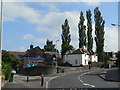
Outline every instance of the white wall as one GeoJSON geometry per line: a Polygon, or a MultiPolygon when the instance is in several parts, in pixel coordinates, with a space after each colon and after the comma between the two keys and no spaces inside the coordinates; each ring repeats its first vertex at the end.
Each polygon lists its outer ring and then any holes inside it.
{"type": "Polygon", "coordinates": [[[88,61],[91,60],[89,58],[89,54],[88,56],[85,52],[85,54],[82,54],[82,65],[88,65],[88,61]]]}
{"type": "Polygon", "coordinates": [[[96,55],[87,55],[86,53],[84,54],[75,54],[65,55],[64,58],[64,62],[68,62],[69,63],[73,65],[71,66],[80,66],[81,64],[84,65],[88,65],[89,60],[91,59],[92,62],[98,62],[98,59],[96,55]],[[76,65],[76,61],[77,59],[77,63],[76,65]]]}
{"type": "Polygon", "coordinates": [[[91,55],[91,61],[94,62],[98,62],[98,57],[95,53],[94,55],[91,55]]]}

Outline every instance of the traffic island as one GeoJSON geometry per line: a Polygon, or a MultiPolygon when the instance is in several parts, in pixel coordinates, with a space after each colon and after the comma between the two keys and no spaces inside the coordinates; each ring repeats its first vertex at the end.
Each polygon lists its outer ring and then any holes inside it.
{"type": "Polygon", "coordinates": [[[102,71],[99,75],[101,78],[107,81],[120,82],[120,71],[117,67],[116,69],[106,70],[108,71],[102,71]]]}

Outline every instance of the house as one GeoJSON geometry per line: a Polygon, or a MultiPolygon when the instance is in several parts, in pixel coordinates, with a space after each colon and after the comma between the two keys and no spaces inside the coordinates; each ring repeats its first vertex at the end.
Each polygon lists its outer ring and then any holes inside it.
{"type": "Polygon", "coordinates": [[[22,68],[24,68],[36,66],[44,66],[45,64],[44,65],[45,59],[44,58],[40,58],[32,57],[23,57],[22,59],[21,57],[22,64],[22,68]]]}
{"type": "Polygon", "coordinates": [[[46,51],[44,52],[46,55],[47,61],[49,61],[49,64],[52,65],[56,62],[56,57],[57,59],[58,64],[59,63],[63,63],[61,62],[62,60],[58,52],[50,51],[46,51]]]}
{"type": "Polygon", "coordinates": [[[22,66],[24,68],[30,67],[33,66],[43,66],[47,64],[46,58],[46,54],[44,52],[44,50],[43,50],[38,46],[34,48],[33,49],[33,45],[30,45],[30,49],[27,50],[25,55],[21,58],[22,66]]]}
{"type": "Polygon", "coordinates": [[[77,66],[84,65],[88,65],[88,63],[89,61],[94,62],[98,62],[98,58],[97,54],[96,54],[92,51],[93,50],[89,51],[85,48],[80,48],[72,52],[67,52],[65,56],[64,54],[64,62],[68,62],[69,63],[73,65],[71,66],[77,66]]]}
{"type": "Polygon", "coordinates": [[[26,50],[28,51],[23,52],[9,51],[9,52],[15,56],[16,56],[16,58],[20,60],[22,62],[20,66],[21,68],[25,68],[33,66],[40,66],[49,65],[53,65],[53,62],[57,61],[56,60],[56,56],[57,58],[58,64],[61,60],[60,56],[58,52],[49,51],[45,51],[45,50],[40,48],[39,46],[35,47],[32,46],[34,45],[30,45],[30,49],[26,50]]]}
{"type": "Polygon", "coordinates": [[[110,56],[109,65],[109,67],[116,66],[116,63],[118,59],[117,60],[116,53],[114,52],[106,52],[106,54],[110,56]]]}

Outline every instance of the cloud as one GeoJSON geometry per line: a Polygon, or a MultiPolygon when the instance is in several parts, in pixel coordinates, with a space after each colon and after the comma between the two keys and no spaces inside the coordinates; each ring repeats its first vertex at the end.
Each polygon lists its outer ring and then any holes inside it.
{"type": "Polygon", "coordinates": [[[22,3],[4,3],[3,8],[3,21],[8,22],[6,21],[11,21],[15,22],[17,19],[21,18],[25,19],[26,22],[34,24],[38,24],[39,22],[39,20],[41,16],[40,12],[36,10],[33,8],[27,6],[26,4],[22,3]]]}
{"type": "MultiPolygon", "coordinates": [[[[77,11],[73,11],[57,12],[53,11],[48,13],[44,15],[41,15],[40,11],[36,10],[33,8],[27,6],[26,4],[22,3],[5,3],[4,6],[4,21],[11,21],[15,22],[18,18],[24,18],[28,23],[37,24],[36,31],[43,33],[41,32],[43,32],[50,36],[46,38],[44,38],[36,37],[30,34],[28,34],[24,35],[23,40],[27,40],[32,42],[35,43],[42,44],[46,42],[47,38],[51,38],[49,39],[55,42],[57,39],[61,39],[61,35],[62,30],[61,25],[64,24],[64,20],[67,18],[69,22],[71,37],[71,44],[76,48],[78,48],[79,43],[78,42],[78,28],[79,16],[79,12],[77,11]],[[26,13],[23,13],[24,12],[26,13]]],[[[114,50],[117,51],[118,43],[116,41],[118,38],[117,33],[118,33],[116,29],[111,28],[107,27],[105,27],[105,45],[107,45],[108,46],[104,49],[108,51],[114,50]]],[[[58,43],[57,47],[60,49],[61,47],[61,40],[58,43]]],[[[95,26],[93,23],[93,40],[95,36],[94,32],[95,26]]],[[[49,7],[53,8],[53,9],[57,7],[51,5],[47,7],[49,7]]],[[[85,3],[90,5],[91,2],[85,2],[85,3]]],[[[94,51],[96,47],[95,46],[95,41],[94,44],[94,51]]],[[[87,22],[85,18],[85,26],[87,22]]],[[[46,5],[44,4],[43,6],[47,6],[47,3],[46,5]]],[[[99,1],[98,3],[100,3],[99,1]]],[[[97,5],[96,3],[95,5],[97,5]]]]}
{"type": "MultiPolygon", "coordinates": [[[[2,0],[5,2],[88,2],[93,1],[91,2],[96,2],[96,0],[2,0]]],[[[118,2],[120,0],[98,0],[101,2],[118,2]]]]}
{"type": "MultiPolygon", "coordinates": [[[[79,12],[75,11],[69,12],[68,11],[66,12],[61,13],[63,12],[59,13],[61,12],[50,12],[45,15],[42,19],[40,23],[40,27],[39,25],[36,29],[36,31],[43,32],[45,32],[51,36],[51,37],[56,38],[54,37],[59,37],[62,30],[61,25],[64,24],[64,20],[67,19],[68,19],[70,27],[71,30],[73,25],[73,27],[77,27],[78,20],[79,16],[79,12]]],[[[76,36],[75,34],[74,36],[76,36]]]]}
{"type": "Polygon", "coordinates": [[[42,44],[46,42],[47,38],[37,38],[30,34],[26,34],[25,36],[24,34],[23,40],[26,40],[34,43],[35,44],[42,44]]]}
{"type": "Polygon", "coordinates": [[[113,28],[105,27],[105,46],[108,46],[104,48],[106,49],[104,50],[111,51],[118,51],[118,29],[117,28],[113,28]]]}
{"type": "Polygon", "coordinates": [[[94,0],[96,1],[92,0],[86,0],[88,1],[82,0],[86,5],[91,6],[99,6],[101,2],[99,1],[101,0],[94,0]]]}
{"type": "Polygon", "coordinates": [[[14,51],[23,52],[27,50],[24,46],[20,46],[19,48],[12,48],[11,51],[14,51]]]}
{"type": "Polygon", "coordinates": [[[54,3],[50,2],[45,2],[47,3],[44,2],[39,4],[43,7],[47,7],[49,11],[59,11],[59,10],[56,6],[56,5],[55,1],[54,3]]]}
{"type": "Polygon", "coordinates": [[[30,34],[28,34],[24,36],[23,39],[26,40],[33,39],[34,37],[30,34]]]}
{"type": "MultiPolygon", "coordinates": [[[[43,32],[45,32],[51,36],[51,40],[55,41],[57,39],[55,38],[61,39],[60,35],[62,31],[61,25],[64,24],[64,20],[67,18],[69,22],[71,37],[72,41],[71,39],[71,45],[72,45],[77,49],[79,47],[78,34],[79,36],[78,32],[78,28],[79,16],[79,12],[75,11],[68,12],[68,11],[66,12],[61,12],[63,13],[57,12],[50,12],[43,17],[40,23],[41,23],[41,26],[37,27],[36,31],[43,32]],[[57,17],[54,17],[55,16],[57,17]]],[[[117,33],[118,33],[116,29],[108,28],[110,27],[105,27],[105,45],[106,45],[108,46],[104,49],[107,51],[116,51],[118,50],[117,45],[118,47],[118,43],[116,42],[118,38],[117,33]]],[[[94,39],[95,37],[95,26],[96,25],[92,24],[93,31],[92,33],[94,42],[93,49],[95,52],[96,48],[96,44],[94,39]]],[[[60,50],[61,46],[61,40],[57,46],[60,50]]],[[[85,19],[85,24],[87,27],[87,19],[85,19]]]]}

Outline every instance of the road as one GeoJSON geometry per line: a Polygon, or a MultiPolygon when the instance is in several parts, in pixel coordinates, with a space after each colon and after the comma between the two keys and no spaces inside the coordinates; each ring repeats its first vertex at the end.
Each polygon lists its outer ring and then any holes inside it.
{"type": "Polygon", "coordinates": [[[68,73],[70,74],[66,73],[62,74],[61,72],[61,74],[57,74],[57,76],[55,75],[47,76],[45,77],[45,81],[47,81],[47,85],[45,82],[44,86],[41,86],[41,82],[39,81],[41,81],[40,76],[32,76],[31,75],[30,80],[28,83],[26,80],[26,76],[16,75],[15,74],[14,82],[11,82],[6,85],[5,86],[2,90],[9,90],[5,88],[21,88],[23,90],[25,88],[35,88],[33,89],[37,88],[35,89],[42,88],[47,88],[45,87],[50,88],[118,88],[118,83],[116,82],[104,81],[101,77],[100,78],[98,74],[102,71],[100,70],[86,70],[88,71],[84,71],[73,73],[68,73]]]}
{"type": "Polygon", "coordinates": [[[89,71],[81,72],[77,73],[64,76],[60,77],[57,78],[50,81],[48,85],[49,88],[118,88],[118,83],[116,82],[105,81],[98,75],[101,70],[97,70],[93,71],[91,70],[89,71]]]}

